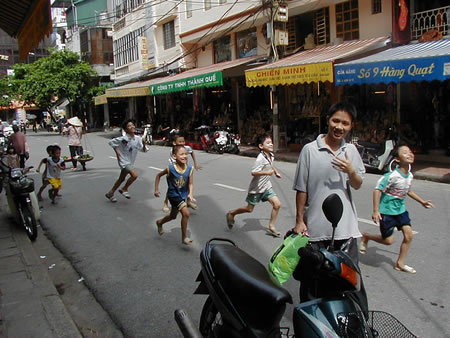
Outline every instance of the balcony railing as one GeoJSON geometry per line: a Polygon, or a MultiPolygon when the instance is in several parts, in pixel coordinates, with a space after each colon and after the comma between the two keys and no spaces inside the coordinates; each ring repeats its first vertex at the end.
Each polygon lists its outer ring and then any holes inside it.
{"type": "Polygon", "coordinates": [[[421,12],[414,13],[412,16],[411,25],[411,39],[416,40],[420,38],[424,33],[432,29],[435,29],[442,33],[444,36],[450,34],[450,6],[445,6],[447,7],[443,7],[421,12]]]}

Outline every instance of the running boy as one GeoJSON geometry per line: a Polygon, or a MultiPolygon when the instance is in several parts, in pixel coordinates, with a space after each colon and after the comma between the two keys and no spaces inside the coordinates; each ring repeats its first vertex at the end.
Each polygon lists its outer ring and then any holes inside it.
{"type": "Polygon", "coordinates": [[[381,177],[378,181],[373,194],[373,211],[372,218],[374,222],[380,224],[380,235],[364,233],[360,245],[360,253],[365,254],[367,250],[368,241],[372,240],[385,245],[391,245],[394,241],[394,237],[393,232],[395,227],[403,232],[403,241],[400,247],[400,252],[397,260],[394,266],[394,270],[415,274],[417,270],[405,264],[405,260],[413,237],[409,215],[406,209],[404,200],[407,194],[426,208],[434,208],[434,205],[428,200],[421,199],[417,194],[410,190],[413,176],[409,169],[414,160],[414,155],[408,146],[404,145],[399,145],[395,151],[395,160],[399,163],[397,168],[381,177]]]}
{"type": "Polygon", "coordinates": [[[65,170],[66,166],[64,161],[61,157],[61,149],[58,145],[54,145],[52,153],[47,159],[47,178],[52,187],[49,191],[49,197],[52,201],[52,204],[56,204],[55,199],[59,191],[62,187],[62,181],[60,177],[61,173],[61,170],[65,170]]]}
{"type": "MultiPolygon", "coordinates": [[[[184,146],[186,149],[189,156],[189,153],[192,157],[194,165],[194,168],[197,170],[201,169],[201,166],[198,165],[196,159],[195,155],[192,148],[189,146],[185,145],[185,140],[184,136],[180,134],[176,134],[174,137],[173,142],[173,146],[178,145],[184,146]]],[[[163,211],[167,213],[170,210],[168,206],[168,198],[166,194],[166,197],[164,201],[163,211]]],[[[196,210],[198,209],[198,205],[193,202],[195,201],[189,201],[188,199],[187,203],[188,207],[192,208],[192,209],[196,210]]],[[[171,164],[175,164],[176,162],[173,155],[173,147],[172,147],[169,158],[169,165],[171,164]]]]}
{"type": "Polygon", "coordinates": [[[258,137],[258,146],[260,150],[260,154],[258,155],[251,171],[252,179],[249,186],[247,198],[246,197],[247,206],[229,211],[226,215],[227,226],[231,229],[234,224],[234,217],[239,214],[252,212],[256,204],[257,204],[261,201],[263,202],[268,201],[272,204],[272,211],[268,227],[266,229],[269,234],[275,237],[280,237],[280,233],[275,228],[275,222],[282,204],[273,190],[270,178],[274,173],[277,178],[281,178],[281,176],[273,165],[274,158],[273,151],[273,145],[271,137],[269,134],[265,134],[258,137]]]}
{"type": "Polygon", "coordinates": [[[159,186],[160,178],[165,175],[167,175],[168,190],[167,195],[172,208],[170,214],[156,221],[159,236],[164,234],[163,225],[171,220],[175,220],[179,211],[182,216],[181,221],[182,239],[182,243],[188,245],[192,243],[192,241],[187,235],[187,227],[190,213],[187,207],[187,201],[194,201],[193,192],[193,169],[191,165],[188,165],[188,153],[186,149],[183,145],[175,145],[173,148],[173,155],[175,160],[175,164],[169,164],[169,167],[157,174],[155,181],[155,190],[154,194],[156,197],[160,197],[159,186]]]}
{"type": "MultiPolygon", "coordinates": [[[[40,171],[41,166],[45,164],[45,166],[44,170],[42,174],[42,185],[39,190],[37,194],[38,201],[42,201],[42,193],[49,184],[50,184],[47,177],[47,170],[48,166],[47,162],[47,158],[43,158],[45,159],[42,159],[36,171],[38,174],[40,171]]],[[[48,145],[46,149],[48,156],[49,157],[53,156],[53,153],[54,145],[48,145]]]]}
{"type": "Polygon", "coordinates": [[[119,177],[114,184],[110,191],[105,194],[105,197],[114,203],[118,201],[114,196],[115,192],[125,180],[126,176],[130,175],[124,186],[118,192],[128,199],[132,198],[128,190],[129,186],[139,177],[133,166],[137,155],[137,150],[145,152],[147,151],[145,141],[141,136],[135,135],[136,128],[133,120],[129,119],[122,124],[122,129],[125,133],[124,135],[115,138],[109,141],[109,145],[113,148],[116,154],[119,166],[121,170],[119,177]]]}

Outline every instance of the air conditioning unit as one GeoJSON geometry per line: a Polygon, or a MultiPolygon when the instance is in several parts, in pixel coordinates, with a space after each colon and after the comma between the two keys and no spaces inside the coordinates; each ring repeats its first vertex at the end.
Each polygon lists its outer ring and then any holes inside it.
{"type": "Polygon", "coordinates": [[[288,37],[288,32],[284,30],[280,30],[276,29],[275,32],[275,38],[274,40],[276,45],[281,46],[286,46],[289,44],[288,37]]]}

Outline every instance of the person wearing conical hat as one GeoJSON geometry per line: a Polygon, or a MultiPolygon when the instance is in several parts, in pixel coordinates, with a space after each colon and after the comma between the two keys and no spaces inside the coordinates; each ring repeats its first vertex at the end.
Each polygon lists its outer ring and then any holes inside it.
{"type": "MultiPolygon", "coordinates": [[[[83,124],[81,120],[77,117],[73,117],[67,120],[68,126],[67,131],[69,139],[69,148],[72,162],[73,166],[72,171],[77,171],[77,156],[83,155],[83,150],[81,142],[83,131],[83,124]]],[[[84,162],[80,162],[84,171],[86,171],[86,163],[84,162]]]]}

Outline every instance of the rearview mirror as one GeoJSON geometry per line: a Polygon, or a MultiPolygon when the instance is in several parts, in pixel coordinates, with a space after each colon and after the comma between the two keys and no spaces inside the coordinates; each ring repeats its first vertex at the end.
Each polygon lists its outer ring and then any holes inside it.
{"type": "Polygon", "coordinates": [[[343,206],[341,198],[336,194],[335,193],[330,195],[324,200],[324,201],[322,205],[322,209],[325,215],[328,220],[332,225],[333,228],[336,228],[342,216],[343,212],[343,206]]]}

